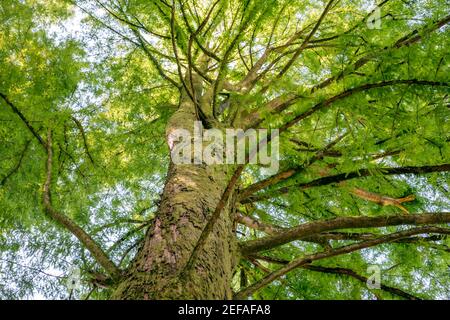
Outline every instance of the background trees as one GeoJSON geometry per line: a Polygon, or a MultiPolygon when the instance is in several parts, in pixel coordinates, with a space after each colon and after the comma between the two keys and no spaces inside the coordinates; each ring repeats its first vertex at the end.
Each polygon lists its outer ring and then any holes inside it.
{"type": "Polygon", "coordinates": [[[76,297],[108,298],[112,290],[109,276],[129,266],[158,210],[169,162],[165,138],[165,126],[178,107],[181,90],[195,103],[197,115],[208,127],[264,127],[281,129],[281,170],[274,176],[267,176],[261,167],[248,165],[228,175],[231,192],[224,200],[235,198],[236,234],[243,253],[230,286],[241,296],[254,292],[256,298],[448,298],[448,251],[445,224],[449,222],[448,175],[449,168],[448,49],[448,15],[445,1],[383,1],[376,4],[381,13],[380,28],[370,28],[375,6],[363,1],[304,1],[296,4],[289,1],[3,1],[0,6],[0,111],[1,295],[12,298],[41,294],[50,297],[68,297],[64,278],[74,265],[82,269],[82,288],[74,293],[76,297]],[[384,289],[366,289],[367,265],[380,264],[384,289]],[[55,212],[71,221],[55,221],[55,212]],[[42,198],[52,190],[47,206],[42,198]],[[49,179],[48,160],[52,160],[52,174],[49,179]],[[192,77],[200,77],[202,84],[199,88],[192,77]],[[413,194],[406,203],[395,201],[413,194]],[[48,157],[50,140],[54,157],[48,157]],[[77,227],[90,236],[86,239],[77,227]]]}

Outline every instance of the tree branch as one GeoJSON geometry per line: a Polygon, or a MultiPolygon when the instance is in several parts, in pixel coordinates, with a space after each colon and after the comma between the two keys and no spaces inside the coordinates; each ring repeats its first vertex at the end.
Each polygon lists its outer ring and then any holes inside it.
{"type": "MultiPolygon", "coordinates": [[[[240,224],[244,225],[249,228],[261,231],[269,235],[274,235],[278,233],[282,233],[289,228],[284,228],[276,225],[265,223],[252,217],[243,214],[239,212],[236,212],[235,217],[235,221],[240,224]]],[[[328,247],[329,243],[328,242],[329,238],[327,234],[319,234],[300,239],[303,241],[315,243],[320,245],[324,247],[328,247]]]]}
{"type": "Polygon", "coordinates": [[[432,32],[438,29],[446,24],[450,22],[450,15],[449,15],[437,21],[430,26],[425,27],[419,32],[415,30],[409,34],[395,42],[393,46],[384,48],[380,51],[370,53],[364,56],[348,67],[337,75],[329,78],[314,86],[311,90],[311,92],[315,92],[316,90],[324,88],[332,83],[341,79],[350,72],[354,72],[382,53],[388,51],[392,49],[396,49],[419,42],[423,37],[424,35],[432,32]]]}
{"type": "Polygon", "coordinates": [[[294,188],[302,190],[308,189],[314,187],[323,186],[341,182],[357,178],[361,178],[376,175],[377,173],[383,175],[417,174],[423,174],[437,172],[446,172],[450,171],[450,164],[440,164],[442,165],[426,166],[411,166],[388,168],[366,169],[362,169],[350,172],[327,176],[316,179],[309,182],[301,183],[279,188],[270,192],[267,192],[259,195],[251,196],[241,200],[241,203],[247,203],[265,200],[279,195],[288,193],[294,188]]]}
{"type": "Polygon", "coordinates": [[[83,127],[80,121],[74,117],[72,115],[72,119],[76,125],[81,134],[83,142],[84,147],[87,155],[90,161],[93,165],[95,165],[94,161],[90,153],[88,146],[86,135],[83,127]]]}
{"type": "MultiPolygon", "coordinates": [[[[285,266],[271,273],[250,286],[238,292],[234,297],[234,299],[244,299],[265,286],[294,269],[309,264],[314,261],[336,256],[349,253],[381,244],[390,242],[414,235],[429,233],[450,233],[449,229],[438,228],[434,227],[422,227],[393,233],[371,240],[361,242],[345,246],[332,250],[309,255],[294,260],[285,266]]],[[[450,214],[448,214],[448,219],[450,222],[450,214]]]]}
{"type": "Polygon", "coordinates": [[[316,235],[326,231],[357,228],[374,228],[390,226],[403,225],[441,224],[450,222],[450,213],[443,212],[441,213],[430,213],[403,215],[398,215],[374,217],[339,217],[335,219],[316,221],[305,223],[276,234],[258,239],[244,242],[240,244],[241,252],[246,255],[265,250],[268,250],[281,245],[310,236],[316,235]]]}
{"type": "Polygon", "coordinates": [[[262,222],[256,219],[249,216],[245,215],[240,212],[236,212],[235,217],[236,222],[237,222],[248,227],[252,229],[255,229],[266,233],[271,235],[276,234],[282,232],[286,229],[279,226],[274,225],[262,222]]]}
{"type": "Polygon", "coordinates": [[[309,158],[306,162],[307,165],[302,165],[301,167],[293,168],[286,170],[271,176],[263,180],[253,184],[241,191],[239,196],[239,200],[245,199],[254,193],[267,187],[276,184],[281,181],[283,181],[298,173],[302,171],[308,166],[323,158],[325,154],[345,137],[348,133],[343,133],[345,134],[340,135],[333,140],[321,149],[317,150],[313,156],[309,158]]]}
{"type": "Polygon", "coordinates": [[[50,128],[48,131],[47,144],[47,169],[46,180],[43,189],[43,204],[45,211],[48,216],[73,234],[89,251],[96,260],[108,273],[113,279],[118,279],[121,273],[117,266],[114,264],[96,241],[71,219],[53,208],[51,200],[51,195],[50,188],[52,177],[52,165],[53,161],[52,136],[50,128]]]}
{"type": "Polygon", "coordinates": [[[293,56],[283,68],[279,73],[277,77],[278,78],[282,77],[298,57],[305,48],[311,39],[318,29],[324,18],[330,9],[334,1],[335,0],[330,0],[323,11],[321,15],[317,21],[315,25],[311,31],[307,36],[301,45],[294,54],[293,56]]]}
{"type": "Polygon", "coordinates": [[[29,140],[25,142],[25,145],[21,153],[20,154],[19,159],[14,167],[10,169],[10,170],[0,181],[0,187],[5,185],[5,184],[7,181],[13,174],[17,172],[21,165],[24,157],[25,157],[26,152],[31,142],[30,140],[29,140]]]}
{"type": "Polygon", "coordinates": [[[139,45],[143,50],[157,70],[161,77],[169,82],[177,88],[181,88],[181,85],[167,75],[157,60],[148,49],[142,39],[138,32],[134,29],[133,31],[138,39],[139,43],[139,45]]]}
{"type": "MultiPolygon", "coordinates": [[[[317,272],[332,274],[343,275],[351,277],[359,281],[363,284],[367,284],[368,278],[359,274],[353,270],[349,268],[335,267],[327,267],[309,264],[304,264],[301,268],[317,272]]],[[[402,290],[397,288],[381,284],[380,289],[390,293],[401,297],[410,300],[421,300],[421,299],[402,290]]],[[[266,258],[265,256],[255,256],[250,258],[252,262],[254,261],[261,260],[272,263],[286,265],[290,262],[286,260],[266,258]]],[[[267,273],[270,273],[270,270],[267,270],[267,273]]]]}
{"type": "MultiPolygon", "coordinates": [[[[359,274],[353,270],[348,268],[336,267],[327,267],[311,265],[303,265],[302,268],[313,271],[318,272],[332,274],[345,275],[353,278],[359,281],[364,284],[368,283],[367,282],[368,278],[359,274]]],[[[380,284],[380,289],[390,293],[401,297],[410,300],[423,300],[400,289],[382,284],[380,284]]]]}
{"type": "Polygon", "coordinates": [[[317,111],[329,106],[330,105],[335,102],[343,99],[357,93],[376,88],[379,88],[388,86],[405,84],[412,85],[438,86],[449,87],[450,83],[413,79],[408,79],[404,80],[393,80],[383,81],[375,83],[371,83],[358,86],[344,91],[334,96],[329,98],[324,101],[318,103],[308,110],[298,115],[280,127],[278,131],[282,132],[286,130],[294,125],[317,111]]]}
{"type": "Polygon", "coordinates": [[[9,99],[6,95],[0,92],[0,96],[5,102],[13,111],[15,113],[19,116],[22,121],[27,127],[29,130],[36,138],[45,150],[47,148],[45,143],[43,139],[42,138],[32,126],[30,123],[21,112],[9,99]]]}
{"type": "Polygon", "coordinates": [[[204,54],[209,57],[219,62],[221,61],[220,57],[219,57],[213,52],[209,50],[199,41],[198,36],[199,32],[205,27],[215,7],[219,2],[219,1],[214,2],[210,9],[209,10],[205,18],[199,26],[196,31],[194,31],[188,21],[187,16],[185,12],[183,3],[179,0],[180,6],[180,10],[182,14],[185,24],[190,34],[190,42],[193,40],[204,54]]]}

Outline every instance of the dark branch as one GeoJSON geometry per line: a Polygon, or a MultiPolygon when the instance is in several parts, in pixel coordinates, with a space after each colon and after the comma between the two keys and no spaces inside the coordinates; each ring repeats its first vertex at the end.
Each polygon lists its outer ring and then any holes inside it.
{"type": "Polygon", "coordinates": [[[30,140],[26,141],[25,145],[21,153],[20,154],[19,159],[12,169],[0,180],[0,186],[4,186],[7,181],[12,175],[18,171],[22,163],[24,157],[29,146],[31,141],[30,140]]]}
{"type": "Polygon", "coordinates": [[[284,187],[259,195],[251,196],[241,201],[241,203],[247,203],[265,200],[277,196],[287,193],[294,189],[301,190],[338,183],[352,179],[373,176],[377,174],[386,175],[390,175],[413,174],[417,175],[438,172],[446,172],[450,171],[450,164],[441,164],[443,165],[425,166],[412,166],[388,168],[366,169],[362,169],[350,172],[327,176],[323,177],[307,182],[284,187]]]}
{"type": "MultiPolygon", "coordinates": [[[[367,282],[368,278],[359,274],[353,270],[348,268],[336,267],[327,267],[311,265],[303,265],[302,268],[313,271],[318,272],[332,274],[345,275],[353,278],[359,281],[364,284],[368,283],[367,282]]],[[[382,284],[380,284],[380,289],[390,293],[401,297],[410,300],[423,300],[419,298],[404,291],[400,289],[382,284]]]]}
{"type": "Polygon", "coordinates": [[[283,181],[293,176],[293,175],[303,171],[306,167],[311,165],[317,161],[323,158],[327,152],[343,139],[348,133],[344,133],[336,138],[321,149],[315,150],[315,154],[306,161],[306,165],[302,165],[301,167],[293,168],[286,170],[269,177],[250,186],[243,190],[239,196],[239,199],[245,199],[254,193],[267,187],[276,184],[281,181],[283,181]]]}
{"type": "Polygon", "coordinates": [[[94,161],[90,153],[88,146],[86,135],[83,127],[80,121],[74,117],[72,117],[72,119],[76,125],[81,134],[83,142],[84,147],[87,155],[90,161],[93,165],[95,165],[94,161]]]}
{"type": "Polygon", "coordinates": [[[47,168],[46,179],[43,190],[43,204],[46,214],[60,225],[72,233],[89,251],[96,260],[109,274],[112,278],[117,279],[120,275],[120,271],[116,265],[114,264],[96,241],[71,219],[53,208],[51,200],[51,194],[50,189],[52,178],[53,151],[52,146],[52,139],[51,130],[48,131],[47,146],[47,168]]]}
{"type": "Polygon", "coordinates": [[[246,255],[265,250],[268,250],[281,245],[310,236],[317,235],[323,232],[328,231],[344,229],[361,228],[375,228],[399,225],[411,225],[440,224],[450,222],[450,213],[430,213],[403,215],[399,215],[372,217],[339,217],[334,219],[310,222],[302,224],[292,228],[287,229],[282,232],[269,236],[254,240],[247,241],[241,244],[241,252],[246,255]]]}
{"type": "Polygon", "coordinates": [[[450,83],[413,79],[407,79],[405,80],[393,80],[383,81],[375,83],[371,83],[362,85],[346,90],[315,105],[307,111],[300,114],[295,117],[289,121],[279,128],[280,132],[282,132],[286,130],[305,118],[318,111],[324,108],[329,106],[335,102],[341,100],[350,96],[357,93],[372,89],[395,85],[400,85],[404,84],[413,85],[438,86],[449,87],[450,83]]]}
{"type": "Polygon", "coordinates": [[[43,139],[42,138],[32,126],[22,113],[9,99],[6,95],[0,92],[0,96],[5,102],[13,111],[15,113],[19,116],[22,121],[27,127],[29,130],[36,138],[43,147],[45,149],[47,148],[45,143],[43,139]]]}
{"type": "MultiPolygon", "coordinates": [[[[340,255],[349,253],[381,244],[390,242],[415,235],[429,233],[450,233],[449,229],[438,228],[434,227],[422,227],[393,233],[371,240],[361,242],[345,246],[332,250],[309,255],[294,260],[283,267],[271,273],[255,283],[237,293],[234,297],[234,299],[243,299],[249,296],[258,290],[262,288],[294,269],[311,263],[311,262],[340,255]]],[[[447,215],[450,222],[450,214],[447,214],[447,215]]]]}
{"type": "Polygon", "coordinates": [[[387,51],[400,48],[404,46],[411,45],[418,42],[422,40],[423,36],[432,32],[440,28],[446,24],[450,22],[450,15],[449,15],[424,28],[419,31],[415,30],[409,34],[404,37],[400,38],[392,47],[388,47],[384,48],[380,51],[370,53],[359,59],[354,63],[349,66],[343,71],[337,75],[329,78],[323,81],[312,88],[310,92],[315,92],[316,90],[321,89],[326,87],[335,81],[341,80],[342,78],[350,72],[354,72],[366,64],[374,58],[387,51]]]}
{"type": "MultiPolygon", "coordinates": [[[[351,277],[359,281],[365,285],[367,282],[368,278],[359,274],[353,270],[349,268],[335,267],[327,267],[309,264],[301,266],[301,268],[317,272],[332,274],[343,275],[351,277]]],[[[390,293],[401,297],[410,300],[421,300],[421,299],[402,290],[397,288],[381,284],[380,289],[390,293]]],[[[277,264],[286,265],[290,262],[288,260],[267,258],[266,256],[256,256],[254,257],[249,257],[251,261],[256,260],[260,260],[277,264]]],[[[398,240],[401,241],[402,239],[398,240]]]]}
{"type": "Polygon", "coordinates": [[[305,48],[318,29],[324,18],[330,10],[334,0],[330,0],[323,11],[321,15],[317,21],[315,25],[311,31],[307,36],[301,45],[294,54],[293,56],[278,74],[278,78],[285,74],[286,72],[295,61],[301,53],[305,48]]]}

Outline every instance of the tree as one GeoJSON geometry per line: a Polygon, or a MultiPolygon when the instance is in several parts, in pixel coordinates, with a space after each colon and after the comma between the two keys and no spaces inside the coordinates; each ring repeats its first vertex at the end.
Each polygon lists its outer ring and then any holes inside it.
{"type": "MultiPolygon", "coordinates": [[[[373,5],[357,0],[304,1],[300,2],[267,0],[73,1],[6,0],[0,3],[0,126],[1,282],[1,297],[16,298],[39,294],[49,297],[67,298],[65,283],[70,269],[81,268],[81,287],[70,290],[70,297],[106,299],[210,299],[279,298],[430,299],[449,298],[448,257],[450,209],[448,174],[450,170],[448,28],[449,18],[445,1],[406,1],[386,0],[373,5]],[[260,150],[247,148],[244,163],[218,164],[174,163],[172,133],[180,128],[192,133],[198,120],[205,129],[279,129],[279,171],[270,173],[265,166],[250,161],[260,150]],[[381,286],[366,286],[371,279],[368,267],[376,264],[381,270],[381,286]]],[[[268,138],[260,146],[275,143],[268,138]]]]}

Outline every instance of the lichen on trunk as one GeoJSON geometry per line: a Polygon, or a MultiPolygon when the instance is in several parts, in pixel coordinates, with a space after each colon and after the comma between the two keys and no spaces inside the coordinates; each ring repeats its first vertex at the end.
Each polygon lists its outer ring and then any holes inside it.
{"type": "MultiPolygon", "coordinates": [[[[228,171],[225,165],[186,164],[176,164],[171,162],[161,200],[160,207],[152,225],[148,230],[143,244],[113,295],[115,299],[232,299],[231,280],[237,257],[237,246],[233,231],[233,213],[229,205],[222,211],[220,219],[214,224],[214,228],[195,260],[195,264],[187,272],[184,268],[208,220],[220,200],[228,182],[228,171]]],[[[172,116],[167,127],[167,132],[177,128],[181,128],[191,131],[197,118],[194,105],[185,92],[181,95],[179,108],[172,116]]]]}

